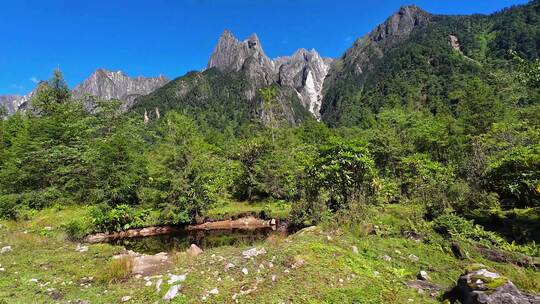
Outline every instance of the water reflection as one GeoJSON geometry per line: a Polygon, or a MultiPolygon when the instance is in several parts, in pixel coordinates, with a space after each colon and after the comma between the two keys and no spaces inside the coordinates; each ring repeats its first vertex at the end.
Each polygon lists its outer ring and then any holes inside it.
{"type": "Polygon", "coordinates": [[[169,234],[145,237],[126,238],[107,241],[108,243],[123,246],[127,249],[146,254],[155,254],[160,252],[181,251],[186,250],[191,244],[195,244],[203,249],[224,246],[231,246],[250,245],[258,241],[266,240],[270,235],[286,235],[285,231],[277,231],[270,228],[252,230],[235,229],[221,230],[194,230],[190,231],[184,230],[169,234]]]}

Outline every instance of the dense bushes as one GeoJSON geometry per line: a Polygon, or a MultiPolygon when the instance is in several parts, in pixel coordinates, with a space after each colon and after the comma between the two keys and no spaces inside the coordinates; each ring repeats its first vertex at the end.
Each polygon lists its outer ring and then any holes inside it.
{"type": "Polygon", "coordinates": [[[90,215],[92,227],[95,231],[118,231],[136,228],[144,227],[147,219],[150,214],[150,210],[146,209],[137,210],[127,205],[119,205],[111,208],[109,205],[97,205],[90,208],[90,215]]]}

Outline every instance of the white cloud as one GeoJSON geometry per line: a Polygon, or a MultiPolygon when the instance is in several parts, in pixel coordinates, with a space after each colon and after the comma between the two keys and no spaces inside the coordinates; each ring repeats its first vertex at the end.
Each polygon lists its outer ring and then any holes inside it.
{"type": "Polygon", "coordinates": [[[39,81],[35,76],[32,76],[30,79],[32,82],[36,84],[40,82],[39,81]]]}

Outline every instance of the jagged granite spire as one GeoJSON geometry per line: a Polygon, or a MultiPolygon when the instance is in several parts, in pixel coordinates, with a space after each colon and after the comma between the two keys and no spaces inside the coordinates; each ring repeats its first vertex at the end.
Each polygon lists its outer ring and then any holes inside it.
{"type": "Polygon", "coordinates": [[[256,34],[252,34],[249,38],[243,41],[237,40],[229,30],[225,30],[221,36],[209,60],[208,68],[217,68],[223,71],[243,72],[250,80],[253,86],[246,95],[250,98],[255,98],[256,90],[264,86],[274,84],[294,88],[304,107],[310,111],[318,119],[322,95],[323,83],[330,66],[331,59],[323,59],[315,50],[309,51],[305,49],[300,49],[291,56],[281,57],[271,60],[266,55],[256,34]]]}
{"type": "Polygon", "coordinates": [[[234,37],[229,30],[225,30],[221,36],[208,62],[208,68],[217,68],[223,71],[233,71],[237,72],[241,71],[245,72],[250,79],[258,86],[271,84],[274,80],[274,69],[273,62],[267,57],[262,48],[260,41],[256,34],[252,34],[248,39],[241,41],[234,37]]]}

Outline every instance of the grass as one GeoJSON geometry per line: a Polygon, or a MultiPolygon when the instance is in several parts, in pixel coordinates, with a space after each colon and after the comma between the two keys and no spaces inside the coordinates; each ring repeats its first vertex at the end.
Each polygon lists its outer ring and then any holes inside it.
{"type": "MultiPolygon", "coordinates": [[[[129,276],[131,261],[112,259],[122,248],[104,244],[90,245],[87,252],[77,252],[75,243],[66,241],[61,226],[70,219],[84,215],[84,210],[74,207],[41,211],[30,220],[22,222],[1,222],[0,235],[0,247],[11,245],[14,250],[0,256],[0,265],[6,270],[0,273],[0,299],[0,303],[48,303],[87,300],[93,303],[118,303],[123,296],[133,297],[128,303],[158,303],[168,289],[169,274],[187,274],[187,280],[181,283],[181,295],[171,303],[243,303],[440,303],[437,299],[409,288],[404,283],[413,279],[420,270],[426,270],[434,282],[443,286],[451,286],[467,266],[477,263],[481,263],[509,278],[521,289],[531,292],[540,292],[540,273],[535,269],[488,261],[479,254],[471,244],[462,243],[469,259],[462,260],[454,258],[447,242],[430,234],[429,225],[419,222],[415,209],[405,206],[387,206],[369,212],[368,221],[378,226],[377,234],[366,235],[338,227],[326,226],[310,228],[288,237],[275,236],[255,246],[267,252],[251,259],[242,257],[242,251],[254,247],[241,245],[237,247],[226,246],[209,249],[197,257],[191,257],[181,253],[172,256],[173,266],[147,279],[129,276]],[[402,231],[414,230],[428,237],[429,242],[419,242],[403,237],[402,231]],[[156,292],[157,275],[162,275],[161,291],[156,292]],[[228,263],[234,264],[234,268],[226,269],[228,263]],[[358,254],[352,250],[353,245],[358,249],[358,254]],[[210,293],[216,287],[218,294],[210,293]],[[241,272],[245,267],[247,274],[241,272]]],[[[240,203],[220,211],[235,212],[247,207],[240,203]]]]}

